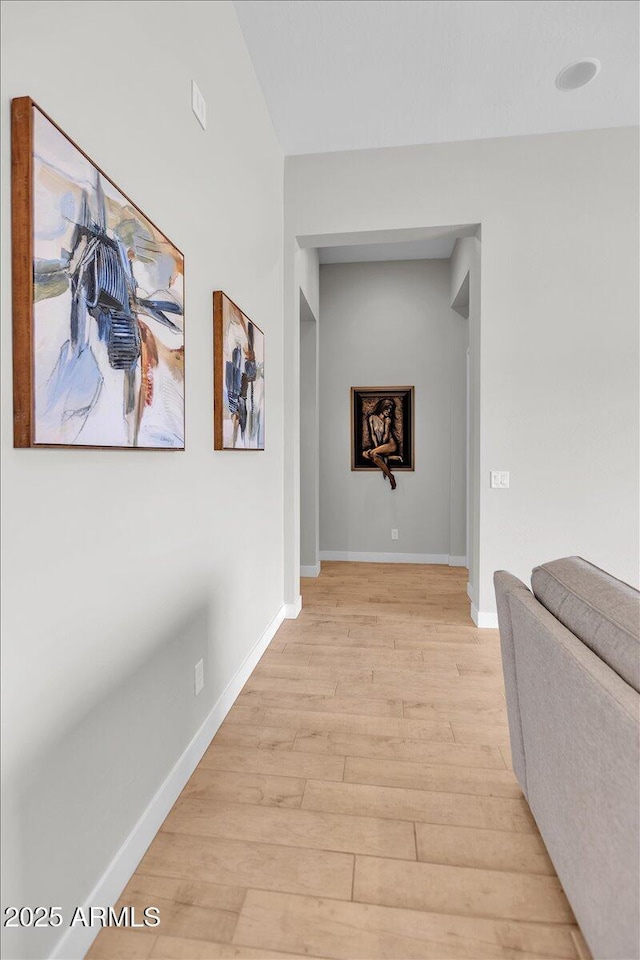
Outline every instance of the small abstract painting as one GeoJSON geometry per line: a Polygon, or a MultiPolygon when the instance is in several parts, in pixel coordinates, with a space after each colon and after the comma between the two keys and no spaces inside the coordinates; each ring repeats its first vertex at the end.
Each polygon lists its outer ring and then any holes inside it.
{"type": "Polygon", "coordinates": [[[14,406],[14,442],[16,446],[66,446],[151,449],[184,447],[184,326],[183,303],[184,263],[182,254],[117,186],[28,97],[12,102],[13,196],[14,406]]]}
{"type": "Polygon", "coordinates": [[[264,450],[265,411],[264,394],[264,333],[222,291],[215,291],[214,299],[214,449],[219,450],[264,450]]]}
{"type": "Polygon", "coordinates": [[[352,470],[381,470],[385,479],[389,480],[393,490],[396,486],[393,470],[414,470],[414,452],[413,448],[414,426],[413,412],[414,390],[413,386],[402,387],[355,387],[351,389],[352,457],[352,470]]]}

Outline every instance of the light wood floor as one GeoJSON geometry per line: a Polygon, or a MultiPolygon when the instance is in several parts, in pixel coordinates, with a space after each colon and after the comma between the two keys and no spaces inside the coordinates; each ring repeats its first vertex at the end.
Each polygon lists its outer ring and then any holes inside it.
{"type": "Polygon", "coordinates": [[[120,905],[160,907],[161,931],[103,930],[89,953],[90,960],[192,960],[311,957],[356,960],[428,958],[584,958],[589,956],[530,812],[512,773],[497,631],[477,631],[469,619],[465,569],[436,566],[324,563],[319,579],[303,581],[304,608],[298,620],[285,622],[257,667],[122,895],[120,905]]]}

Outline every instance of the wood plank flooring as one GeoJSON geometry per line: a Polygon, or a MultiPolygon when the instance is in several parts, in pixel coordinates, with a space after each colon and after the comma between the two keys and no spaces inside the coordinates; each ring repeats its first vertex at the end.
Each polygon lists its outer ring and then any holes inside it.
{"type": "Polygon", "coordinates": [[[589,954],[512,770],[497,630],[478,631],[469,619],[465,569],[436,566],[324,563],[319,579],[302,581],[304,605],[298,620],[284,622],[240,695],[122,895],[119,906],[159,906],[162,925],[147,930],[107,929],[100,933],[88,955],[91,960],[197,960],[308,957],[323,960],[384,960],[501,958],[586,960],[589,954]]]}

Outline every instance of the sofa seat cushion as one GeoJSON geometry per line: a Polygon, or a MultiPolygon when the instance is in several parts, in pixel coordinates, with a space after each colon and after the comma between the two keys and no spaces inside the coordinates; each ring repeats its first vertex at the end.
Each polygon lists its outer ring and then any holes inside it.
{"type": "Polygon", "coordinates": [[[636,691],[640,691],[640,592],[579,557],[570,557],[546,563],[534,569],[531,580],[533,592],[539,602],[636,691]]]}

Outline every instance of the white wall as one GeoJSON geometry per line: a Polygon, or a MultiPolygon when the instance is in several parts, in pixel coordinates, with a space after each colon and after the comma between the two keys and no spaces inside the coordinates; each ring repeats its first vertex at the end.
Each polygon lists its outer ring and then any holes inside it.
{"type": "Polygon", "coordinates": [[[297,282],[302,293],[313,316],[318,320],[319,314],[319,251],[313,247],[305,247],[297,250],[296,260],[297,282]]]}
{"type": "Polygon", "coordinates": [[[318,323],[301,289],[300,291],[300,564],[301,576],[317,576],[319,572],[319,438],[318,323]]]}
{"type": "Polygon", "coordinates": [[[320,266],[320,296],[322,319],[320,330],[320,552],[325,553],[408,554],[433,557],[464,556],[465,505],[464,492],[464,405],[467,322],[450,308],[449,260],[412,260],[324,265],[320,266]],[[415,386],[415,472],[397,471],[397,489],[393,492],[380,471],[351,471],[350,434],[350,387],[411,385],[415,386]],[[461,473],[452,504],[452,443],[456,457],[455,468],[461,473]],[[399,540],[391,540],[391,528],[399,529],[399,540]],[[462,437],[462,464],[457,460],[462,437]]]}
{"type": "Polygon", "coordinates": [[[454,313],[451,329],[449,384],[450,415],[449,422],[450,458],[449,479],[449,555],[458,558],[466,558],[467,554],[466,514],[467,510],[466,493],[466,476],[467,464],[466,437],[467,423],[466,394],[467,390],[466,377],[467,352],[469,345],[469,320],[454,313]]]}
{"type": "MultiPolygon", "coordinates": [[[[466,540],[467,565],[469,570],[468,589],[472,605],[471,613],[474,620],[478,621],[479,571],[479,540],[480,494],[483,482],[479,467],[480,462],[481,312],[481,260],[480,241],[478,237],[465,237],[456,239],[450,262],[450,299],[456,310],[467,319],[467,336],[469,351],[469,366],[466,376],[465,400],[467,407],[465,423],[469,433],[464,439],[465,453],[461,451],[462,439],[459,433],[452,436],[452,464],[463,458],[468,465],[468,472],[465,477],[465,493],[467,533],[466,540]]],[[[460,471],[453,468],[452,473],[452,485],[460,482],[460,471]]]]}
{"type": "MultiPolygon", "coordinates": [[[[305,576],[315,576],[319,570],[319,501],[318,478],[318,331],[319,309],[319,257],[317,248],[309,247],[296,250],[296,289],[300,323],[298,330],[299,342],[289,342],[284,349],[299,350],[300,387],[299,422],[296,427],[297,408],[285,410],[285,435],[290,437],[291,431],[300,430],[299,483],[289,488],[286,480],[291,478],[293,445],[285,444],[285,462],[289,468],[285,472],[285,489],[287,498],[295,493],[299,485],[300,499],[300,529],[299,556],[291,539],[295,536],[293,527],[287,527],[285,541],[285,568],[291,563],[296,581],[299,571],[305,576]]],[[[297,603],[299,591],[297,586],[294,595],[288,598],[288,602],[297,603]]]]}
{"type": "Polygon", "coordinates": [[[319,321],[319,263],[318,252],[311,244],[301,249],[293,236],[289,235],[286,243],[284,255],[284,311],[291,321],[284,343],[284,368],[286,372],[284,416],[284,434],[287,439],[284,450],[284,467],[283,482],[284,502],[288,505],[284,515],[284,597],[289,610],[293,612],[301,608],[302,602],[300,591],[301,504],[300,463],[300,368],[301,292],[314,318],[319,321]]]}
{"type": "MultiPolygon", "coordinates": [[[[4,720],[6,847],[4,895],[7,903],[80,905],[247,654],[283,603],[283,500],[282,157],[230,2],[8,2],[2,8],[2,420],[4,720]],[[10,98],[30,94],[159,225],[186,255],[186,453],[12,449],[10,234],[10,98]],[[212,452],[212,290],[223,289],[267,332],[267,450],[253,455],[212,452]],[[194,76],[208,102],[208,130],[203,133],[190,110],[190,81],[194,76]],[[193,695],[193,668],[204,657],[206,688],[196,701],[193,695]]],[[[46,957],[59,932],[45,929],[27,935],[27,944],[7,942],[6,957],[46,957]]]]}
{"type": "MultiPolygon", "coordinates": [[[[637,130],[632,128],[403,148],[291,157],[286,160],[286,245],[295,237],[313,236],[316,247],[323,235],[469,222],[482,224],[482,307],[480,423],[480,449],[474,477],[479,485],[479,610],[494,612],[492,571],[505,567],[526,579],[535,563],[576,552],[631,583],[638,583],[638,235],[637,130]],[[490,469],[511,470],[510,490],[489,490],[490,469]]],[[[287,308],[285,336],[293,319],[287,308]]]]}

